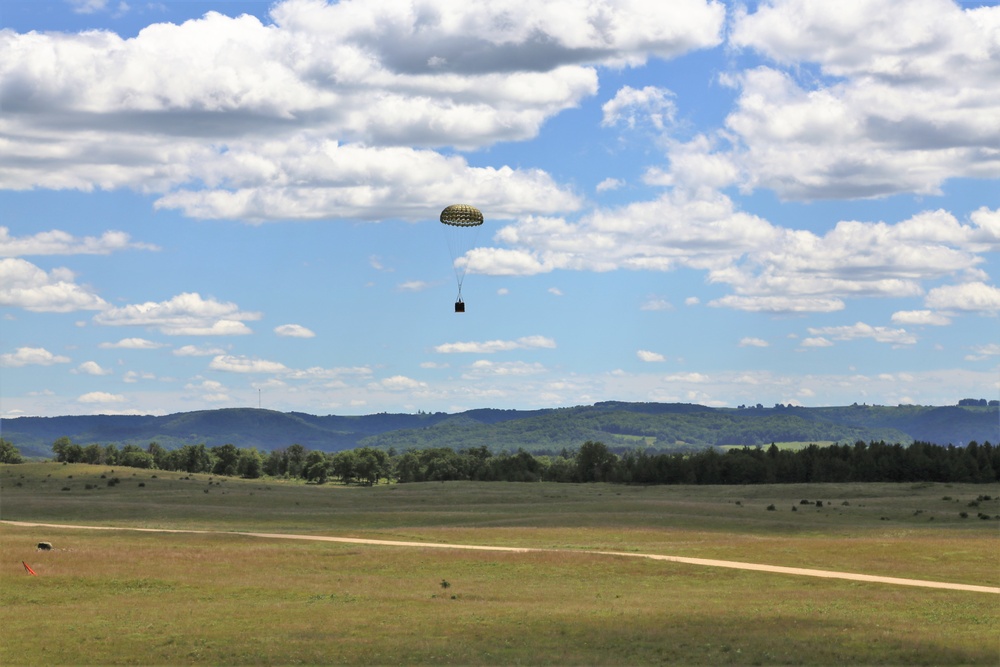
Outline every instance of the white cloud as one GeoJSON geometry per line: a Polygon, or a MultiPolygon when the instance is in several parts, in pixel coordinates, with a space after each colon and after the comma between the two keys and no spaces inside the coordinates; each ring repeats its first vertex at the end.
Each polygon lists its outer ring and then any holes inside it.
{"type": "Polygon", "coordinates": [[[556,287],[551,287],[547,289],[547,292],[555,296],[564,296],[563,291],[556,287]]]}
{"type": "Polygon", "coordinates": [[[995,356],[1000,356],[1000,344],[996,343],[991,343],[989,344],[974,346],[971,353],[964,358],[968,361],[983,361],[995,356]]]}
{"type": "Polygon", "coordinates": [[[617,178],[609,177],[596,184],[595,189],[598,193],[615,190],[619,189],[625,185],[624,181],[617,178]]]}
{"type": "Polygon", "coordinates": [[[86,14],[94,13],[102,11],[106,9],[109,0],[67,0],[72,7],[75,13],[86,14]]]}
{"type": "Polygon", "coordinates": [[[420,217],[430,203],[454,199],[448,192],[463,193],[493,210],[510,212],[570,210],[578,199],[538,171],[470,167],[461,157],[446,157],[422,146],[472,148],[535,137],[547,119],[597,93],[596,65],[639,65],[651,57],[667,58],[718,44],[725,14],[722,4],[691,0],[652,5],[638,0],[551,4],[520,0],[499,5],[428,0],[413,4],[384,1],[328,3],[313,0],[287,0],[271,7],[271,25],[248,15],[233,18],[214,12],[179,25],[152,24],[128,40],[106,31],[2,33],[0,50],[9,55],[0,65],[0,78],[18,81],[4,96],[0,132],[7,137],[5,181],[13,188],[134,188],[165,195],[157,205],[198,217],[243,219],[420,217]]]}
{"type": "Polygon", "coordinates": [[[640,310],[647,311],[661,311],[672,310],[673,307],[668,300],[655,296],[651,296],[644,301],[640,307],[640,310]]]}
{"type": "Polygon", "coordinates": [[[122,381],[129,384],[133,384],[138,382],[141,380],[153,380],[157,377],[152,373],[148,372],[128,371],[122,376],[122,381]]]}
{"type": "Polygon", "coordinates": [[[664,362],[667,358],[662,354],[646,350],[639,350],[635,353],[639,359],[644,362],[664,362]]]}
{"type": "Polygon", "coordinates": [[[219,302],[213,299],[203,299],[198,293],[183,293],[163,302],[149,302],[105,310],[93,318],[99,324],[111,326],[143,326],[152,327],[168,335],[240,335],[252,333],[242,320],[260,320],[260,313],[238,311],[236,304],[219,302]]]}
{"type": "Polygon", "coordinates": [[[892,314],[891,321],[897,324],[944,326],[951,323],[951,319],[945,315],[929,310],[915,310],[911,311],[898,311],[892,314]]]}
{"type": "Polygon", "coordinates": [[[481,342],[464,342],[448,343],[436,346],[435,351],[439,353],[466,353],[485,354],[524,349],[551,349],[556,347],[555,340],[542,336],[537,335],[524,337],[514,340],[496,340],[481,342]]]}
{"type": "Polygon", "coordinates": [[[739,347],[761,347],[759,348],[769,347],[769,343],[765,340],[760,338],[752,337],[743,337],[739,342],[739,347]]]}
{"type": "Polygon", "coordinates": [[[417,389],[426,388],[427,384],[402,375],[397,375],[382,380],[375,385],[379,388],[391,391],[407,391],[417,389]]]}
{"type": "MultiPolygon", "coordinates": [[[[122,339],[115,343],[104,342],[99,344],[100,349],[158,349],[166,346],[166,344],[154,342],[146,339],[133,337],[122,339]]],[[[182,354],[178,351],[175,351],[175,354],[182,354]]]]}
{"type": "Polygon", "coordinates": [[[67,363],[71,361],[69,358],[61,355],[55,355],[43,348],[25,347],[20,347],[13,353],[7,353],[0,355],[0,366],[7,367],[20,367],[32,365],[38,365],[47,366],[59,363],[67,363]]]}
{"type": "Polygon", "coordinates": [[[469,372],[462,376],[471,379],[481,378],[485,376],[521,376],[536,375],[547,371],[541,363],[530,363],[517,361],[513,362],[495,362],[487,360],[479,360],[470,365],[469,372]]]}
{"type": "Polygon", "coordinates": [[[209,368],[221,371],[239,373],[251,373],[282,374],[290,371],[286,366],[278,362],[233,355],[218,355],[209,363],[209,368]]]}
{"type": "Polygon", "coordinates": [[[993,313],[1000,311],[1000,288],[995,287],[981,282],[972,282],[958,285],[949,285],[932,289],[925,298],[925,305],[933,309],[946,310],[975,311],[993,313]]]}
{"type": "Polygon", "coordinates": [[[737,12],[729,42],[735,47],[753,48],[787,67],[787,72],[764,66],[729,79],[741,88],[737,108],[726,120],[727,129],[735,141],[734,158],[741,164],[745,186],[773,188],[783,197],[803,199],[882,196],[901,192],[936,193],[945,179],[953,177],[996,178],[1000,173],[1000,155],[984,147],[995,146],[1000,136],[1000,91],[994,83],[1000,75],[1000,7],[965,8],[947,0],[917,0],[901,5],[891,0],[864,0],[844,6],[807,0],[778,0],[759,5],[755,13],[737,12]],[[822,77],[817,78],[803,63],[818,63],[822,77]]]}
{"type": "Polygon", "coordinates": [[[91,361],[86,361],[79,366],[74,372],[97,376],[102,376],[112,374],[112,370],[102,368],[97,362],[91,361]]]}
{"type": "Polygon", "coordinates": [[[625,125],[629,130],[649,124],[660,133],[675,122],[676,106],[673,100],[674,95],[669,89],[652,86],[647,86],[641,89],[635,89],[629,86],[625,86],[616,92],[614,97],[602,106],[603,117],[601,125],[606,126],[625,125]]]}
{"type": "Polygon", "coordinates": [[[77,401],[81,403],[94,404],[104,404],[121,403],[126,401],[126,396],[119,394],[114,394],[106,392],[95,391],[84,394],[78,397],[77,401]]]}
{"type": "Polygon", "coordinates": [[[903,329],[891,329],[886,327],[872,326],[862,322],[858,322],[853,325],[822,327],[809,327],[807,331],[814,336],[828,337],[837,340],[845,341],[869,338],[881,343],[889,343],[895,345],[911,345],[917,342],[916,337],[903,329]]]}
{"type": "Polygon", "coordinates": [[[969,270],[984,260],[978,253],[1000,246],[993,211],[984,208],[971,214],[972,224],[962,224],[946,211],[926,211],[898,223],[843,221],[821,236],[806,230],[783,229],[734,210],[731,201],[722,195],[704,192],[693,198],[675,194],[654,202],[638,203],[619,209],[597,210],[576,224],[559,219],[533,218],[498,231],[497,239],[515,248],[480,248],[465,256],[470,269],[482,273],[526,275],[560,269],[605,271],[621,268],[668,270],[683,267],[708,269],[710,282],[732,284],[737,293],[714,300],[711,305],[766,312],[829,312],[844,309],[844,297],[915,296],[923,293],[922,282],[969,270]]]}
{"type": "Polygon", "coordinates": [[[120,231],[107,231],[99,237],[91,237],[77,238],[66,232],[56,230],[41,232],[25,237],[12,237],[8,228],[0,226],[0,257],[16,257],[30,255],[61,255],[92,254],[105,255],[119,250],[134,249],[157,250],[156,246],[148,244],[132,242],[128,234],[120,231]]]}
{"type": "Polygon", "coordinates": [[[204,346],[186,345],[172,351],[174,355],[183,357],[194,356],[216,356],[225,354],[225,350],[219,347],[209,346],[204,346]]]}
{"type": "Polygon", "coordinates": [[[313,338],[316,334],[308,328],[295,324],[287,324],[285,325],[281,325],[275,328],[274,331],[278,336],[286,337],[307,338],[313,338]]]}
{"type": "Polygon", "coordinates": [[[834,343],[823,337],[807,337],[807,338],[802,339],[800,346],[805,348],[816,347],[829,347],[834,345],[834,343]]]}
{"type": "Polygon", "coordinates": [[[425,290],[432,286],[431,284],[425,281],[417,280],[402,282],[396,287],[403,291],[416,292],[425,290]]]}
{"type": "Polygon", "coordinates": [[[104,300],[84,287],[76,284],[74,273],[64,268],[58,268],[48,272],[25,260],[16,258],[0,259],[0,305],[17,307],[36,312],[70,312],[80,310],[100,310],[109,306],[104,300]]]}

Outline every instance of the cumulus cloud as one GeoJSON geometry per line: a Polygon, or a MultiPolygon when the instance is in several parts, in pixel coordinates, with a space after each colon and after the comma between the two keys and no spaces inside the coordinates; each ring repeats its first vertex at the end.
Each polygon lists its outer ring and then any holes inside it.
{"type": "MultiPolygon", "coordinates": [[[[99,347],[103,349],[157,349],[167,346],[163,343],[159,343],[146,339],[134,337],[125,338],[113,343],[109,342],[100,343],[99,347]]],[[[180,352],[175,352],[175,354],[180,354],[180,352]]]]}
{"type": "Polygon", "coordinates": [[[436,346],[434,350],[439,353],[463,353],[490,354],[498,352],[527,349],[551,349],[556,347],[555,341],[544,336],[536,335],[519,338],[515,340],[495,340],[480,342],[462,342],[448,343],[436,346]]]}
{"type": "Polygon", "coordinates": [[[281,363],[243,356],[231,355],[218,355],[210,362],[209,367],[214,370],[237,373],[248,373],[281,374],[290,371],[287,367],[281,363]]]}
{"type": "Polygon", "coordinates": [[[177,356],[187,357],[202,356],[216,356],[225,354],[225,350],[221,348],[213,346],[205,346],[185,345],[174,350],[173,354],[177,356]]]}
{"type": "Polygon", "coordinates": [[[853,325],[824,327],[809,327],[808,332],[814,336],[828,337],[837,340],[845,341],[868,338],[881,343],[889,343],[895,345],[911,345],[917,342],[916,337],[903,329],[891,329],[886,327],[872,326],[862,322],[858,322],[853,325]]]}
{"type": "Polygon", "coordinates": [[[129,39],[107,31],[0,33],[0,50],[9,55],[0,65],[1,132],[7,139],[0,169],[0,179],[11,188],[134,188],[163,195],[158,206],[179,209],[192,216],[248,219],[360,217],[372,220],[384,215],[414,218],[453,188],[499,211],[554,211],[576,205],[576,199],[538,171],[472,168],[461,158],[439,155],[437,147],[473,148],[534,137],[547,119],[597,93],[597,66],[629,66],[719,44],[725,13],[722,4],[696,0],[651,4],[637,0],[604,0],[594,3],[541,3],[518,0],[501,5],[428,0],[413,3],[288,0],[273,5],[270,25],[248,15],[230,17],[214,12],[179,25],[154,23],[129,39]]]}
{"type": "Polygon", "coordinates": [[[61,355],[56,355],[43,348],[25,347],[20,347],[13,353],[7,353],[0,355],[0,366],[9,367],[20,367],[32,365],[48,366],[58,363],[67,363],[71,361],[69,358],[61,355]]]}
{"type": "Polygon", "coordinates": [[[644,125],[651,125],[655,130],[662,132],[675,121],[676,105],[673,100],[674,94],[668,89],[652,86],[647,86],[641,89],[635,89],[626,85],[618,91],[613,98],[602,106],[602,126],[623,125],[629,129],[635,129],[644,125]]]}
{"type": "Polygon", "coordinates": [[[725,121],[734,143],[733,156],[740,165],[744,186],[774,188],[782,197],[802,199],[883,196],[903,192],[936,193],[945,179],[953,177],[996,178],[1000,173],[1000,154],[988,148],[1000,142],[1000,89],[994,84],[1000,74],[1000,7],[965,8],[948,0],[919,0],[901,5],[890,0],[864,0],[844,6],[807,0],[780,0],[760,5],[754,13],[736,12],[729,44],[758,51],[787,68],[761,67],[728,79],[741,92],[736,108],[725,121]],[[816,63],[822,76],[814,79],[802,63],[816,63]]]}
{"type": "Polygon", "coordinates": [[[640,310],[647,311],[657,311],[672,310],[673,306],[670,302],[663,298],[655,296],[651,296],[644,301],[640,307],[640,310]]]}
{"type": "Polygon", "coordinates": [[[81,403],[92,404],[106,404],[121,403],[126,401],[125,396],[120,394],[114,394],[106,392],[95,391],[84,394],[78,397],[77,401],[81,403]]]}
{"type": "Polygon", "coordinates": [[[892,314],[891,321],[897,324],[944,326],[951,323],[951,318],[947,316],[937,312],[929,310],[913,310],[911,311],[898,311],[892,314]]]}
{"type": "Polygon", "coordinates": [[[108,309],[94,317],[94,322],[109,326],[141,326],[152,327],[167,335],[194,335],[203,336],[226,335],[240,335],[252,332],[242,321],[260,319],[260,313],[240,311],[236,305],[203,298],[197,293],[183,293],[163,302],[149,302],[108,309]]]}
{"type": "Polygon", "coordinates": [[[155,245],[133,242],[127,233],[119,231],[107,231],[99,237],[89,237],[78,238],[59,230],[37,233],[30,236],[18,237],[11,236],[9,228],[0,226],[0,257],[15,257],[31,255],[60,255],[93,254],[104,255],[121,250],[134,249],[157,250],[155,245]]]}
{"type": "Polygon", "coordinates": [[[469,366],[468,372],[462,375],[468,379],[474,379],[486,376],[521,376],[536,375],[547,371],[541,363],[530,363],[518,361],[512,362],[495,362],[488,360],[478,360],[469,366]]]}
{"type": "Polygon", "coordinates": [[[975,311],[987,313],[993,313],[1000,312],[1000,288],[980,282],[972,282],[956,285],[950,285],[934,288],[927,294],[924,304],[933,309],[944,310],[975,311]]]}
{"type": "Polygon", "coordinates": [[[405,391],[423,388],[427,387],[427,384],[402,375],[397,375],[382,380],[376,384],[376,388],[384,389],[390,391],[405,391]]]}
{"type": "Polygon", "coordinates": [[[74,372],[90,375],[99,376],[109,375],[114,372],[111,370],[102,368],[97,362],[91,361],[86,361],[76,368],[74,372]]]}
{"type": "Polygon", "coordinates": [[[281,325],[275,328],[274,331],[278,336],[286,337],[305,338],[313,338],[316,334],[308,328],[295,324],[287,324],[285,325],[281,325]]]}
{"type": "Polygon", "coordinates": [[[983,253],[1000,248],[1000,216],[996,211],[981,207],[963,223],[947,210],[929,210],[897,222],[842,220],[823,233],[774,225],[764,219],[741,211],[728,196],[708,188],[693,192],[677,187],[653,201],[637,202],[618,208],[595,209],[574,222],[561,218],[530,216],[498,230],[495,241],[508,247],[476,248],[459,261],[474,272],[498,275],[531,275],[557,270],[609,271],[619,269],[669,271],[684,268],[708,271],[708,282],[730,285],[734,293],[710,301],[710,305],[762,313],[833,312],[845,308],[845,298],[923,296],[926,282],[968,272],[984,262],[983,253]]]}
{"type": "Polygon", "coordinates": [[[761,347],[759,348],[769,347],[769,343],[765,340],[760,338],[752,337],[743,337],[739,342],[739,347],[761,347]]]}
{"type": "Polygon", "coordinates": [[[834,346],[833,342],[823,337],[808,337],[803,339],[800,343],[801,347],[808,348],[815,347],[813,348],[826,347],[834,346]]]}
{"type": "Polygon", "coordinates": [[[58,268],[48,272],[25,260],[16,258],[0,259],[0,305],[17,307],[36,312],[70,312],[80,310],[101,310],[109,307],[106,302],[87,288],[75,283],[75,274],[68,269],[58,268]]]}
{"type": "Polygon", "coordinates": [[[642,362],[662,362],[666,360],[666,357],[662,354],[646,350],[637,350],[636,355],[642,362]]]}
{"type": "Polygon", "coordinates": [[[617,190],[624,186],[625,182],[620,179],[610,177],[604,179],[595,186],[595,190],[599,193],[609,191],[617,190]]]}

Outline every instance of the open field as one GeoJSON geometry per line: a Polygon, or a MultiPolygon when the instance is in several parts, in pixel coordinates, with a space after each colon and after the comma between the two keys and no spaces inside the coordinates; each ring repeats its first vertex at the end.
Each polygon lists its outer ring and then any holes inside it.
{"type": "Polygon", "coordinates": [[[997,664],[1000,595],[924,589],[729,570],[572,551],[605,550],[731,560],[991,586],[1000,586],[998,521],[977,519],[977,514],[1000,515],[997,485],[830,485],[738,487],[627,487],[596,485],[438,483],[361,488],[213,478],[175,473],[47,463],[0,467],[0,519],[70,524],[295,533],[380,539],[564,549],[560,552],[498,553],[273,540],[231,535],[164,534],[0,526],[0,662],[7,664],[74,663],[246,663],[615,664],[670,662],[685,664],[997,664]],[[52,541],[57,551],[35,552],[39,540],[52,541]],[[31,563],[40,576],[26,576],[20,561],[31,563]]]}

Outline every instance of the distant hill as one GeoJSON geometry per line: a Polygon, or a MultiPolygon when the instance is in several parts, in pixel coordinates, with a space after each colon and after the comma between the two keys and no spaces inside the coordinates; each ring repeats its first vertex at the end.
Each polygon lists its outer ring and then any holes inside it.
{"type": "Polygon", "coordinates": [[[908,443],[917,440],[944,445],[973,441],[1000,443],[1000,420],[997,406],[876,406],[860,405],[810,408],[788,406],[737,408],[715,408],[689,404],[603,402],[588,406],[534,410],[475,409],[459,413],[377,414],[358,416],[316,416],[303,413],[241,408],[188,412],[162,416],[96,416],[22,417],[0,421],[1,433],[27,456],[50,456],[52,442],[64,436],[79,444],[136,444],[144,447],[154,441],[169,449],[187,444],[234,445],[268,451],[296,444],[323,451],[337,451],[363,446],[402,450],[412,448],[449,447],[459,449],[484,446],[493,451],[524,449],[531,452],[552,452],[579,447],[586,440],[600,440],[613,449],[651,448],[680,451],[727,445],[766,445],[772,442],[854,442],[858,440],[908,443]]]}

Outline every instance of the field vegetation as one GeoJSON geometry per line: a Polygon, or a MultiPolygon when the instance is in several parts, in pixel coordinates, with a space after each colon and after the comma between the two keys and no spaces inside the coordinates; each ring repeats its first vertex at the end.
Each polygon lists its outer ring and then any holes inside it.
{"type": "Polygon", "coordinates": [[[204,533],[167,533],[0,525],[0,664],[650,664],[997,664],[1000,595],[896,586],[712,568],[589,553],[598,550],[710,558],[1000,587],[999,485],[995,484],[863,483],[726,486],[447,482],[372,485],[308,484],[299,479],[241,479],[183,472],[47,462],[0,466],[0,518],[9,521],[208,531],[204,533]],[[544,552],[502,553],[268,539],[235,534],[249,531],[538,548],[544,552]],[[35,551],[38,541],[52,542],[53,551],[35,551]],[[22,560],[39,574],[27,575],[22,560]]]}

